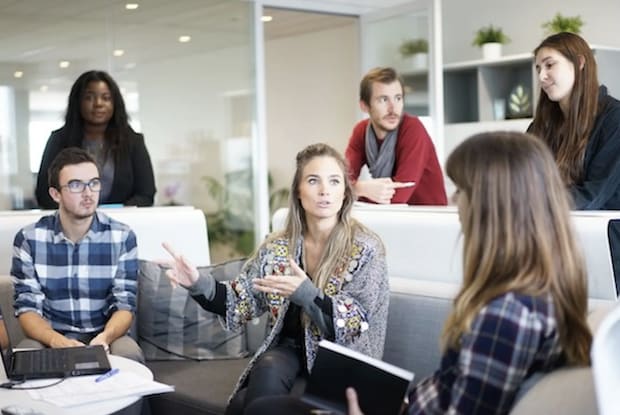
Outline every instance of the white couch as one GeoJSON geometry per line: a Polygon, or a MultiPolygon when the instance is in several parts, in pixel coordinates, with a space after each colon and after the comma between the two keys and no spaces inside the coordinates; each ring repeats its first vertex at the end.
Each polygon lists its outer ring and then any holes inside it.
{"type": "MultiPolygon", "coordinates": [[[[443,292],[447,295],[456,293],[462,281],[462,241],[460,224],[456,208],[451,206],[444,207],[384,206],[364,204],[355,204],[352,215],[379,235],[385,244],[390,281],[394,289],[401,290],[405,287],[413,287],[431,293],[443,292]]],[[[575,229],[583,250],[586,262],[588,275],[589,297],[593,303],[617,300],[607,233],[609,219],[620,218],[620,211],[573,211],[571,215],[575,229]]],[[[275,213],[272,223],[273,229],[282,229],[288,209],[281,209],[275,213]]]]}

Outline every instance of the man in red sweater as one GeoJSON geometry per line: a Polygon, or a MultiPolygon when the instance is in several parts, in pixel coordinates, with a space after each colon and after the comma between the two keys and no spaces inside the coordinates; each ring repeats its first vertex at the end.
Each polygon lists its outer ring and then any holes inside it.
{"type": "Polygon", "coordinates": [[[418,118],[403,112],[404,103],[403,82],[395,70],[391,68],[375,68],[366,74],[360,84],[360,108],[369,115],[368,119],[359,122],[354,128],[345,152],[346,158],[349,164],[349,175],[354,184],[357,195],[360,199],[382,204],[397,203],[406,203],[410,205],[447,205],[447,200],[442,171],[437,158],[434,146],[426,130],[418,118]],[[358,180],[361,168],[366,163],[373,178],[367,180],[358,180]]]}

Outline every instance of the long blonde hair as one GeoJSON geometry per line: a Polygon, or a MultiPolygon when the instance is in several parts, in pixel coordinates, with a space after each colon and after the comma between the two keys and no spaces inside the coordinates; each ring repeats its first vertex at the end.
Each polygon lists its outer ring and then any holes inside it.
{"type": "Polygon", "coordinates": [[[319,143],[307,146],[296,155],[296,168],[295,175],[290,188],[289,207],[285,229],[275,237],[285,237],[289,242],[289,249],[291,253],[297,252],[298,246],[302,236],[307,232],[306,216],[299,197],[299,188],[305,166],[316,157],[330,157],[336,161],[342,171],[344,183],[344,195],[342,207],[338,213],[338,220],[328,239],[327,244],[320,258],[316,271],[312,277],[315,286],[324,289],[329,279],[333,275],[341,268],[346,265],[344,261],[350,256],[356,231],[371,232],[350,216],[355,199],[352,186],[347,173],[347,165],[342,155],[327,144],[319,143]]]}
{"type": "Polygon", "coordinates": [[[587,303],[587,283],[584,261],[574,237],[569,211],[569,198],[551,153],[543,142],[530,135],[514,132],[493,132],[475,135],[459,145],[448,158],[446,168],[448,175],[466,199],[461,217],[464,240],[463,267],[463,285],[454,302],[454,308],[445,325],[442,339],[444,347],[458,348],[461,335],[469,330],[477,313],[495,297],[511,291],[534,296],[549,295],[553,298],[560,339],[568,363],[585,364],[589,362],[591,335],[586,321],[587,303]]]}

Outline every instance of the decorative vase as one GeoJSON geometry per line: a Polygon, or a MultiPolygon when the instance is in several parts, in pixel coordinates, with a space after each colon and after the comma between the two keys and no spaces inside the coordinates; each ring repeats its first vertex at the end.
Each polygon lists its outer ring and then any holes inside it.
{"type": "Polygon", "coordinates": [[[428,53],[417,53],[413,55],[412,55],[409,59],[411,67],[413,70],[426,70],[428,67],[428,53]]]}
{"type": "Polygon", "coordinates": [[[491,42],[489,43],[484,43],[482,46],[482,51],[483,59],[488,60],[497,59],[501,57],[502,53],[502,44],[498,42],[491,42]]]}

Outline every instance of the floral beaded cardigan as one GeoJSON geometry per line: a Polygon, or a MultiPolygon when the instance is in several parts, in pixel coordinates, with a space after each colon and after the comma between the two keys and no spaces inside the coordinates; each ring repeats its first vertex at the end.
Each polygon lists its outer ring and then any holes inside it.
{"type": "MultiPolygon", "coordinates": [[[[331,298],[333,306],[333,323],[335,334],[335,342],[376,358],[382,358],[386,330],[389,299],[389,291],[385,253],[382,243],[376,235],[358,231],[355,237],[351,253],[347,261],[347,269],[342,269],[331,277],[323,293],[331,298]]],[[[252,281],[265,275],[287,275],[290,271],[288,263],[289,256],[293,257],[297,263],[301,263],[301,254],[302,240],[297,244],[298,248],[293,256],[289,254],[288,239],[278,238],[264,243],[255,258],[244,265],[240,275],[227,286],[227,309],[225,319],[226,328],[230,330],[240,330],[246,322],[261,316],[265,311],[269,313],[269,333],[240,377],[231,397],[243,386],[258,357],[276,343],[283,325],[284,317],[290,303],[289,299],[275,294],[258,292],[252,289],[252,281]]],[[[318,349],[318,344],[322,337],[317,326],[311,322],[304,329],[304,337],[307,368],[311,371],[318,349]]]]}

